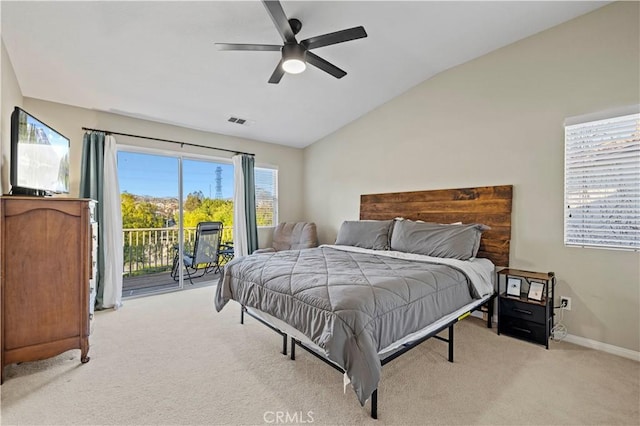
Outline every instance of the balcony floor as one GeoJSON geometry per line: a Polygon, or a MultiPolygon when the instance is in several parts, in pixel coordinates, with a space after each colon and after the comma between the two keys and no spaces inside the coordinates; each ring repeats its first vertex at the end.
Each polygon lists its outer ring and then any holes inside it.
{"type": "MultiPolygon", "coordinates": [[[[133,297],[158,292],[178,289],[178,283],[171,278],[170,272],[165,272],[161,273],[156,273],[123,278],[123,297],[133,297]]],[[[203,287],[214,285],[219,281],[220,273],[210,273],[201,277],[192,279],[193,284],[191,284],[185,274],[184,285],[184,289],[203,287]]]]}

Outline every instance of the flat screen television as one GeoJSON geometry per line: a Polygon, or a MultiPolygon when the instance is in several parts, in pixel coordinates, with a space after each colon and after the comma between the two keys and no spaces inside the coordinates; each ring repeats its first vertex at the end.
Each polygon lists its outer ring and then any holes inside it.
{"type": "Polygon", "coordinates": [[[15,106],[11,122],[11,161],[10,172],[11,194],[16,195],[22,195],[43,196],[64,193],[69,193],[69,161],[70,143],[69,139],[20,108],[15,106]]]}

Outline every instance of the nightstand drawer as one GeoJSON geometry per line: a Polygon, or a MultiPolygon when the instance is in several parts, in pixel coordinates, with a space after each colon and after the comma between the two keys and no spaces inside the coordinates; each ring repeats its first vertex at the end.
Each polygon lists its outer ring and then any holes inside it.
{"type": "Polygon", "coordinates": [[[508,334],[509,335],[542,344],[547,344],[547,339],[546,334],[545,325],[538,324],[517,318],[502,316],[498,324],[500,333],[508,334]]]}
{"type": "Polygon", "coordinates": [[[541,305],[521,302],[516,300],[505,298],[500,298],[499,312],[501,316],[505,315],[511,317],[518,318],[544,325],[547,317],[546,312],[546,307],[541,305]]]}

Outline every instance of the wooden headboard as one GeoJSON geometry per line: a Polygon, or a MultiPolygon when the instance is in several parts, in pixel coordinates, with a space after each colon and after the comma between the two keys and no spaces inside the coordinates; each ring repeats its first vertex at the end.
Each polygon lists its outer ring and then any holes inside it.
{"type": "Polygon", "coordinates": [[[375,194],[361,195],[360,212],[360,220],[385,220],[400,217],[408,219],[442,223],[480,223],[490,226],[492,229],[483,233],[477,257],[489,258],[496,266],[509,266],[509,258],[511,230],[512,193],[513,189],[512,185],[482,187],[375,194]]]}

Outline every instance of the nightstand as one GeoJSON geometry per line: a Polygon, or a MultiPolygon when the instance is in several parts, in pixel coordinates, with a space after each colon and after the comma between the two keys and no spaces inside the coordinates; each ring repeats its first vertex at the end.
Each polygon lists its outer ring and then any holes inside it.
{"type": "Polygon", "coordinates": [[[497,272],[498,300],[498,336],[502,333],[518,338],[549,347],[549,341],[554,323],[554,313],[553,306],[555,286],[555,276],[553,272],[543,273],[506,268],[497,272]]]}

